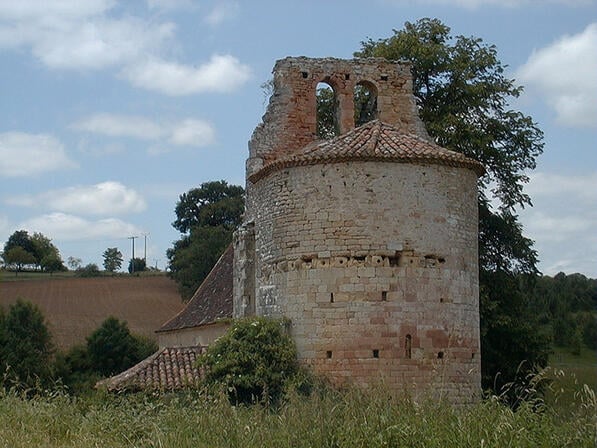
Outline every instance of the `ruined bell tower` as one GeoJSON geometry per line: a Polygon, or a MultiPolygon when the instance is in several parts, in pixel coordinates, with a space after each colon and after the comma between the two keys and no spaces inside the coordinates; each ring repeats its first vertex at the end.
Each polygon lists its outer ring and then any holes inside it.
{"type": "Polygon", "coordinates": [[[262,122],[255,130],[250,141],[246,172],[246,211],[243,225],[234,235],[234,316],[257,315],[289,318],[300,361],[339,384],[349,382],[364,385],[382,381],[393,389],[445,398],[456,403],[473,401],[480,391],[480,364],[477,233],[477,179],[485,170],[478,162],[433,144],[417,114],[409,66],[378,59],[333,59],[285,58],[274,66],[273,94],[262,122]],[[319,140],[316,134],[317,118],[316,87],[322,81],[333,89],[338,136],[330,140],[319,140]],[[355,91],[366,89],[368,96],[368,122],[361,123],[355,110],[355,91]]]}

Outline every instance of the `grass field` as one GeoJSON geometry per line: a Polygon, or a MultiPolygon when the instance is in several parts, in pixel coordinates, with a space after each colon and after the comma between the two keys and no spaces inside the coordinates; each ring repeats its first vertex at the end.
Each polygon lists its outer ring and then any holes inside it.
{"type": "Polygon", "coordinates": [[[325,390],[308,398],[294,395],[276,409],[259,406],[231,406],[223,395],[210,396],[196,392],[173,395],[133,395],[72,398],[59,393],[26,400],[11,392],[0,392],[0,447],[177,447],[260,447],[343,447],[418,447],[423,448],[484,447],[555,447],[594,448],[596,440],[595,429],[595,395],[579,394],[573,412],[563,414],[551,408],[538,408],[532,403],[524,403],[515,412],[495,399],[489,399],[472,407],[454,408],[444,404],[430,403],[416,404],[409,400],[388,395],[384,389],[366,392],[352,391],[340,392],[325,390]]]}
{"type": "Polygon", "coordinates": [[[128,322],[131,332],[155,339],[154,331],[182,309],[183,305],[175,283],[165,275],[141,276],[122,276],[89,278],[80,278],[58,273],[50,277],[46,274],[29,274],[17,281],[11,278],[14,274],[6,272],[0,281],[0,306],[6,308],[19,298],[34,303],[42,310],[52,334],[55,345],[60,349],[68,348],[75,344],[84,343],[87,336],[98,327],[109,315],[128,322]]]}
{"type": "Polygon", "coordinates": [[[551,405],[557,406],[563,409],[568,409],[575,406],[575,399],[574,395],[586,384],[597,395],[597,353],[585,347],[582,351],[580,356],[572,355],[569,350],[556,347],[548,362],[548,369],[545,375],[553,382],[546,394],[546,401],[551,405]]]}

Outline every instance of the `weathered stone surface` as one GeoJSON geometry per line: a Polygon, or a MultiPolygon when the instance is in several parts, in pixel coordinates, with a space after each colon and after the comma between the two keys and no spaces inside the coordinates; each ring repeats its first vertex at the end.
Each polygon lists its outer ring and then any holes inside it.
{"type": "Polygon", "coordinates": [[[477,228],[477,175],[483,171],[481,165],[431,144],[416,113],[408,67],[379,60],[353,60],[290,58],[278,62],[274,70],[275,91],[263,123],[257,128],[250,143],[250,155],[247,165],[247,205],[244,227],[235,235],[234,316],[251,314],[288,317],[301,360],[339,384],[349,382],[366,385],[381,380],[394,389],[442,396],[455,403],[470,402],[480,393],[477,228]],[[342,135],[316,151],[330,150],[317,160],[304,156],[312,153],[315,139],[315,87],[322,79],[332,85],[339,99],[342,135]],[[352,95],[356,83],[369,83],[377,91],[378,118],[385,123],[369,125],[354,130],[352,95]],[[276,163],[291,158],[309,163],[276,163]],[[359,142],[372,146],[360,149],[359,142]]]}

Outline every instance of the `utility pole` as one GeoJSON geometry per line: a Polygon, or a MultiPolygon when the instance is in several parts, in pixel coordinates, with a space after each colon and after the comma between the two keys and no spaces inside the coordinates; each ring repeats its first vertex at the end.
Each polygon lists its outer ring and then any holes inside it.
{"type": "Polygon", "coordinates": [[[146,266],[147,264],[147,237],[149,234],[150,233],[145,233],[143,234],[144,238],[144,259],[146,266]]]}
{"type": "Polygon", "coordinates": [[[127,238],[132,240],[132,247],[131,270],[131,274],[134,273],[135,264],[134,266],[135,253],[134,249],[135,247],[135,239],[139,237],[137,236],[132,236],[127,238]]]}

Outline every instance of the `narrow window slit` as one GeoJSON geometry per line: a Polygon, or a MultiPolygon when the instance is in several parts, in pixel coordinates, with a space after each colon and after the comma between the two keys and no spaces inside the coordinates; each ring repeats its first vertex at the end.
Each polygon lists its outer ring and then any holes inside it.
{"type": "Polygon", "coordinates": [[[405,358],[407,359],[411,359],[412,357],[412,338],[410,334],[407,334],[405,340],[405,358]]]}

